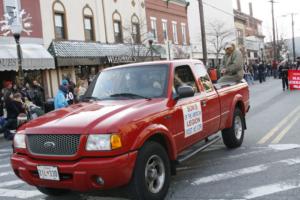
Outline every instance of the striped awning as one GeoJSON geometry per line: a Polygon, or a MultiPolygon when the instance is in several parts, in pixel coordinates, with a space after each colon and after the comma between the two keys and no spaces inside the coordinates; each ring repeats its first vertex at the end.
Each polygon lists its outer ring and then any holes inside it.
{"type": "MultiPolygon", "coordinates": [[[[22,57],[23,57],[22,62],[22,69],[25,70],[36,70],[51,69],[55,69],[55,64],[54,59],[51,55],[42,45],[34,44],[23,44],[21,45],[22,57]]],[[[18,63],[17,50],[16,45],[8,44],[1,44],[0,47],[0,71],[17,71],[18,69],[18,63]]]]}

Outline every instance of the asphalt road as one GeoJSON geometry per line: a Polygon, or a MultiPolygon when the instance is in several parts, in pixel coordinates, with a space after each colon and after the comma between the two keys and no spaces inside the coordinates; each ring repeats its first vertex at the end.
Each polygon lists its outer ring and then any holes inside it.
{"type": "MultiPolygon", "coordinates": [[[[247,123],[248,129],[245,136],[244,142],[241,148],[230,150],[226,149],[221,141],[179,166],[177,175],[173,177],[167,199],[181,200],[202,199],[269,199],[273,200],[292,199],[299,199],[300,193],[300,109],[300,91],[282,91],[280,79],[275,80],[271,78],[262,84],[256,83],[250,87],[251,97],[251,109],[247,117],[247,123]]],[[[9,157],[11,153],[10,143],[0,138],[0,200],[26,199],[35,200],[39,199],[52,200],[62,199],[71,200],[90,200],[127,199],[118,197],[126,196],[126,192],[121,189],[121,192],[111,191],[109,193],[97,192],[89,193],[85,194],[75,193],[59,198],[53,198],[45,196],[39,192],[33,187],[28,185],[20,180],[12,173],[9,162],[9,157]]]]}

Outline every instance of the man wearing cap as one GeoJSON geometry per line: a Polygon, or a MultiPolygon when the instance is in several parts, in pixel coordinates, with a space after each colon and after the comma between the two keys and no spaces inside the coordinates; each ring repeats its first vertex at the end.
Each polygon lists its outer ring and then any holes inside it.
{"type": "Polygon", "coordinates": [[[54,105],[55,109],[58,109],[66,107],[69,105],[66,98],[66,94],[68,93],[68,86],[69,84],[67,80],[63,80],[62,83],[62,85],[60,85],[57,95],[55,97],[54,101],[54,105]]]}
{"type": "Polygon", "coordinates": [[[241,52],[237,49],[236,49],[234,44],[227,44],[225,47],[225,54],[223,58],[221,71],[222,77],[218,80],[219,84],[221,82],[240,82],[243,78],[244,77],[243,64],[244,63],[243,58],[241,52]]]}

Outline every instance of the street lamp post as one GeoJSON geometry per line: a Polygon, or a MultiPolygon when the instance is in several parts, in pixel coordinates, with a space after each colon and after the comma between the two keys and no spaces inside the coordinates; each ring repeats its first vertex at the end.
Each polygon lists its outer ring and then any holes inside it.
{"type": "Polygon", "coordinates": [[[22,52],[20,42],[20,38],[21,34],[19,33],[14,33],[13,35],[16,43],[17,51],[18,60],[17,64],[18,68],[18,80],[20,85],[24,84],[23,83],[24,78],[23,74],[22,61],[22,52]]]}

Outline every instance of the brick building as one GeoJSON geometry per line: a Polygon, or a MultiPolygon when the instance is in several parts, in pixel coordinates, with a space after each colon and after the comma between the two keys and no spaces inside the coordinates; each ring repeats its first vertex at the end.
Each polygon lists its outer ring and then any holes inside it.
{"type": "Polygon", "coordinates": [[[145,3],[146,7],[146,11],[147,23],[148,31],[152,33],[154,41],[154,48],[161,53],[162,57],[166,59],[190,58],[190,40],[188,24],[187,7],[188,9],[189,3],[184,0],[146,0],[145,3]]]}
{"type": "Polygon", "coordinates": [[[41,83],[45,85],[46,84],[45,79],[46,70],[54,67],[54,59],[43,46],[44,42],[43,37],[42,25],[40,7],[40,0],[0,0],[0,49],[0,89],[2,86],[2,81],[9,80],[14,81],[16,77],[16,72],[18,68],[18,63],[16,45],[15,40],[11,32],[2,28],[6,26],[9,27],[15,19],[14,16],[16,11],[24,10],[26,13],[24,14],[22,19],[28,19],[26,24],[22,22],[23,31],[21,34],[20,42],[23,56],[22,65],[26,82],[32,82],[33,79],[37,79],[41,83]],[[30,25],[33,26],[26,27],[30,25]]]}
{"type": "Polygon", "coordinates": [[[238,42],[239,47],[243,50],[245,58],[246,58],[248,62],[252,63],[261,60],[265,60],[264,43],[264,39],[265,37],[262,32],[262,21],[258,19],[253,16],[253,12],[252,3],[249,3],[249,14],[242,12],[241,7],[240,0],[237,0],[237,9],[235,10],[234,11],[236,31],[237,32],[238,42]]]}

